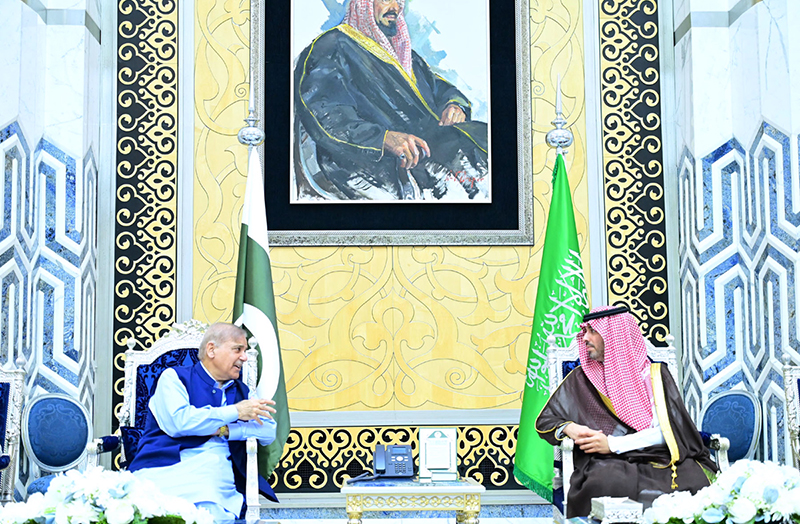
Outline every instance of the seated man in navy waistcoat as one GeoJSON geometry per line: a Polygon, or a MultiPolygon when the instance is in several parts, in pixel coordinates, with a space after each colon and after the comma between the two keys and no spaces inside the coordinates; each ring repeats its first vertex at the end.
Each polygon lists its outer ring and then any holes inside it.
{"type": "MultiPolygon", "coordinates": [[[[246,332],[233,324],[217,323],[209,327],[198,350],[199,362],[193,366],[169,368],[162,373],[149,404],[148,416],[138,452],[128,468],[139,477],[152,481],[165,493],[183,498],[210,511],[216,521],[235,519],[243,515],[246,472],[246,438],[255,436],[261,445],[269,445],[276,437],[276,424],[272,419],[274,401],[255,398],[255,392],[249,389],[240,378],[242,367],[247,358],[246,332]]],[[[259,476],[259,489],[264,496],[277,502],[274,492],[265,479],[259,476]]]]}

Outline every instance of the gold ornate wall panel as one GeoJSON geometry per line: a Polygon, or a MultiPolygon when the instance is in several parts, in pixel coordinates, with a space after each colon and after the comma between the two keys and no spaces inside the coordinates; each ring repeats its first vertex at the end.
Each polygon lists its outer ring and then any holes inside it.
{"type": "Polygon", "coordinates": [[[123,356],[128,338],[134,337],[147,347],[170,327],[175,320],[177,236],[177,165],[178,63],[177,2],[168,0],[119,0],[118,5],[117,135],[114,294],[114,406],[117,411],[122,399],[123,356]]]}
{"type": "MultiPolygon", "coordinates": [[[[284,247],[271,249],[273,278],[290,407],[296,411],[312,411],[519,408],[541,255],[541,245],[550,198],[553,155],[543,140],[554,116],[556,78],[561,74],[565,111],[577,139],[567,158],[585,269],[589,273],[586,210],[588,206],[586,174],[582,3],[577,1],[530,2],[532,115],[536,245],[515,247],[284,247]]],[[[245,183],[246,151],[235,138],[247,109],[249,2],[230,3],[196,0],[195,171],[194,317],[206,321],[226,320],[231,317],[240,213],[245,183]]]]}
{"type": "Polygon", "coordinates": [[[601,103],[603,134],[603,167],[605,185],[607,257],[609,303],[628,305],[639,320],[645,335],[655,343],[663,343],[669,330],[663,155],[661,124],[661,96],[658,21],[658,2],[654,0],[605,0],[600,3],[600,31],[601,103]]]}
{"type": "MultiPolygon", "coordinates": [[[[372,455],[375,445],[411,444],[417,472],[419,467],[418,427],[349,427],[345,428],[296,428],[292,430],[287,441],[282,461],[269,480],[277,492],[327,492],[338,493],[347,478],[352,478],[365,471],[372,471],[372,455]]],[[[492,489],[521,489],[520,485],[513,476],[513,461],[516,445],[517,426],[467,426],[458,428],[458,472],[463,477],[470,477],[492,489]]]]}

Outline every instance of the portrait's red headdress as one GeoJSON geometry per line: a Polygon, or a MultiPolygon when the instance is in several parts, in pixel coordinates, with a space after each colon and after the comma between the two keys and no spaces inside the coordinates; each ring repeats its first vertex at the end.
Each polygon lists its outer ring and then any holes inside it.
{"type": "Polygon", "coordinates": [[[637,431],[649,428],[652,422],[652,402],[653,394],[649,371],[650,362],[647,356],[645,341],[636,319],[625,308],[624,312],[612,313],[613,307],[605,306],[593,310],[586,316],[581,331],[576,335],[581,365],[586,375],[597,390],[610,399],[618,418],[637,431]],[[586,332],[586,323],[602,336],[605,347],[603,363],[590,359],[583,337],[586,332]],[[601,315],[604,311],[608,312],[605,317],[601,315]]]}
{"type": "Polygon", "coordinates": [[[378,43],[385,50],[396,59],[408,74],[412,74],[411,44],[408,29],[404,17],[405,0],[398,0],[400,11],[397,17],[397,33],[391,40],[382,32],[375,20],[374,7],[374,0],[350,0],[348,10],[343,22],[347,24],[378,43]]]}

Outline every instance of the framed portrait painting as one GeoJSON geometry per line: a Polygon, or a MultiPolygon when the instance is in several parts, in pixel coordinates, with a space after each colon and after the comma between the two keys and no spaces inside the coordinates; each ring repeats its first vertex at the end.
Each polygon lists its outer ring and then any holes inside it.
{"type": "Polygon", "coordinates": [[[530,124],[530,74],[527,0],[252,0],[252,17],[251,56],[258,110],[266,136],[262,152],[270,241],[275,245],[520,245],[533,243],[530,124]]]}

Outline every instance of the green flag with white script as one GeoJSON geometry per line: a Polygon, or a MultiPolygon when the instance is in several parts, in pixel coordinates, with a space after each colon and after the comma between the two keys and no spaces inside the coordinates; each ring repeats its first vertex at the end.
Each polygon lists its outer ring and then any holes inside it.
{"type": "Polygon", "coordinates": [[[260,475],[267,479],[278,464],[283,453],[283,448],[291,428],[280,349],[269,254],[264,188],[260,162],[256,148],[251,148],[242,217],[236,285],[233,312],[234,323],[247,329],[258,340],[259,370],[256,392],[259,398],[272,399],[276,402],[275,408],[277,412],[273,417],[277,424],[276,438],[271,445],[258,448],[258,466],[260,475]]]}
{"type": "Polygon", "coordinates": [[[553,448],[549,443],[539,437],[535,425],[538,416],[549,397],[547,361],[547,338],[553,334],[559,347],[568,347],[577,332],[583,316],[588,310],[588,305],[569,183],[562,154],[558,154],[553,175],[553,193],[546,230],[533,319],[526,378],[523,395],[514,468],[514,476],[525,486],[552,503],[553,448]]]}

